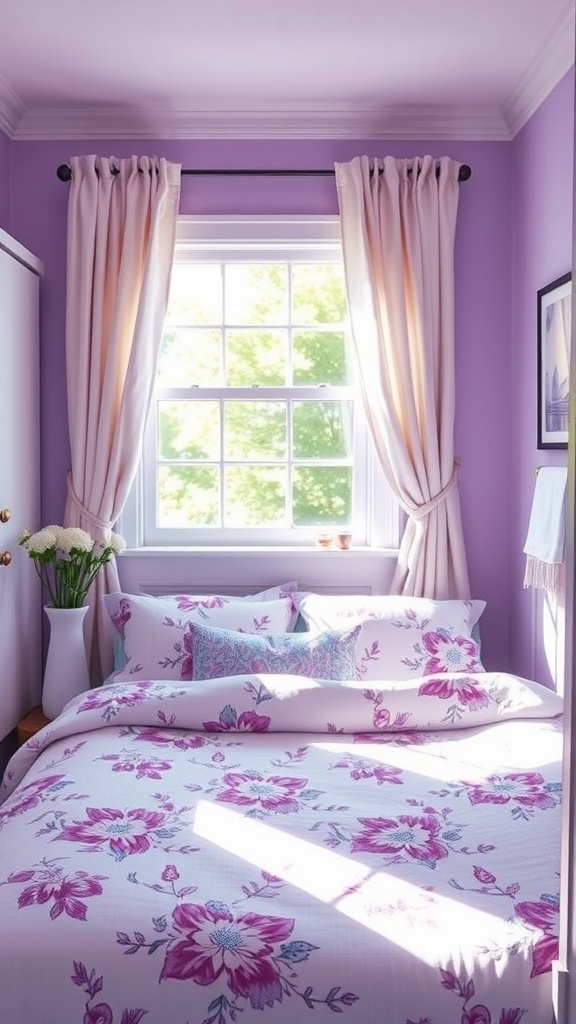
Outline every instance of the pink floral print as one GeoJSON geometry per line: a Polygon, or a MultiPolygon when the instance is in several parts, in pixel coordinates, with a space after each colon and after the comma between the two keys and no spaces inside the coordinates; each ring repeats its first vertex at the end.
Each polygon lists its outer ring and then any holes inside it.
{"type": "Polygon", "coordinates": [[[216,797],[217,802],[232,803],[243,807],[258,808],[277,814],[285,814],[298,811],[300,806],[299,797],[306,788],[308,779],[292,778],[275,775],[266,776],[259,772],[254,771],[247,773],[227,773],[223,778],[223,788],[216,797]]]}
{"type": "Polygon", "coordinates": [[[141,728],[133,730],[133,738],[137,741],[165,747],[173,747],[180,750],[194,750],[206,745],[209,741],[206,737],[200,734],[181,730],[173,730],[150,728],[141,728]]]}
{"type": "Polygon", "coordinates": [[[505,888],[497,882],[497,877],[489,870],[479,865],[473,866],[473,876],[480,886],[470,887],[466,887],[454,878],[449,879],[449,884],[460,891],[477,892],[493,896],[503,896],[513,900],[521,888],[517,881],[509,883],[505,888]]]}
{"type": "MultiPolygon", "coordinates": [[[[181,660],[180,679],[185,680],[191,680],[193,677],[193,667],[192,634],[189,628],[184,630],[181,643],[177,641],[174,645],[174,650],[178,655],[177,659],[163,658],[160,663],[164,668],[168,665],[174,667],[181,660]]],[[[165,623],[170,624],[174,625],[174,623],[165,623]]]]}
{"type": "Polygon", "coordinates": [[[125,634],[125,626],[131,617],[131,613],[130,602],[125,598],[121,598],[118,602],[117,610],[111,614],[111,620],[121,637],[124,638],[125,634]]]}
{"type": "Polygon", "coordinates": [[[246,731],[261,732],[268,730],[270,723],[270,717],[265,715],[260,715],[252,710],[242,712],[238,715],[237,710],[230,705],[226,705],[220,713],[218,717],[218,721],[209,721],[203,723],[203,728],[209,732],[242,732],[246,731]]]}
{"type": "Polygon", "coordinates": [[[64,913],[69,917],[82,921],[87,920],[87,898],[103,895],[102,881],[107,877],[103,875],[90,875],[84,871],[76,871],[72,876],[65,875],[63,869],[56,861],[45,863],[37,868],[20,870],[11,874],[7,879],[8,883],[25,885],[18,898],[18,907],[22,908],[45,904],[50,906],[50,918],[54,920],[64,913]]]}
{"type": "Polygon", "coordinates": [[[179,878],[179,873],[174,865],[167,865],[164,869],[162,873],[162,879],[165,881],[173,881],[179,878]]]}
{"type": "Polygon", "coordinates": [[[537,808],[543,810],[555,807],[559,802],[559,787],[547,785],[542,775],[537,772],[512,772],[499,775],[489,775],[483,783],[465,782],[467,794],[471,804],[489,803],[500,804],[506,804],[514,802],[524,808],[532,809],[537,808]]]}
{"type": "Polygon", "coordinates": [[[551,965],[558,954],[557,843],[560,790],[556,740],[562,740],[554,695],[537,693],[549,721],[515,721],[526,693],[527,718],[534,714],[534,690],[501,674],[438,674],[398,683],[335,682],[251,674],[184,685],[167,680],[120,683],[80,698],[47,731],[40,748],[20,747],[6,773],[0,809],[0,936],[9,951],[10,935],[26,937],[25,974],[52,948],[78,950],[76,962],[54,957],[54,985],[12,985],[9,958],[0,956],[2,1011],[9,1020],[40,1020],[46,1003],[58,1019],[88,1024],[166,1024],[224,1024],[328,1021],[337,1012],[343,1021],[425,1024],[546,1024],[551,965]],[[446,934],[446,906],[462,913],[462,926],[446,934]],[[459,707],[467,727],[488,721],[487,730],[457,726],[445,714],[459,707]],[[249,845],[237,851],[235,821],[249,845]],[[411,937],[428,944],[421,962],[411,937]],[[391,966],[383,975],[372,966],[382,960],[391,966]],[[531,845],[539,856],[521,856],[531,845]],[[438,692],[419,693],[426,683],[438,692]]]}
{"type": "Polygon", "coordinates": [[[378,785],[386,784],[403,785],[402,770],[393,766],[383,765],[379,765],[368,759],[350,755],[341,759],[334,764],[332,768],[341,769],[348,769],[350,773],[350,777],[357,781],[368,779],[374,779],[378,785]]]}
{"type": "Polygon", "coordinates": [[[0,830],[5,821],[15,816],[23,814],[41,803],[46,795],[56,791],[63,785],[70,785],[69,781],[63,783],[64,775],[57,774],[38,779],[28,785],[21,787],[18,798],[6,803],[0,811],[0,830]]]}
{"type": "MultiPolygon", "coordinates": [[[[462,705],[474,709],[486,707],[489,703],[489,697],[484,689],[473,677],[457,678],[452,677],[440,678],[427,679],[418,689],[419,696],[435,696],[443,700],[454,699],[462,705]]],[[[434,668],[434,672],[439,670],[434,668]]]]}
{"type": "MultiPolygon", "coordinates": [[[[149,882],[139,879],[136,872],[131,872],[128,877],[130,882],[137,885],[141,885],[157,893],[164,893],[178,900],[182,900],[197,891],[197,885],[182,885],[177,887],[175,883],[180,879],[180,873],[174,864],[166,864],[160,874],[160,881],[149,882]]],[[[136,952],[144,943],[144,939],[140,935],[140,941],[133,942],[126,933],[117,933],[118,941],[123,945],[129,946],[132,952],[136,952]]],[[[161,926],[158,919],[154,922],[156,930],[161,931],[164,927],[164,918],[161,926]]],[[[162,944],[157,942],[155,948],[162,944]]]]}
{"type": "Polygon", "coordinates": [[[86,818],[63,827],[55,839],[73,842],[84,846],[98,848],[107,847],[112,855],[121,860],[126,856],[146,852],[151,846],[150,834],[157,835],[166,821],[166,815],[162,812],[141,808],[125,811],[113,808],[86,808],[86,818]]]}
{"type": "Polygon", "coordinates": [[[143,703],[147,700],[146,687],[153,685],[151,681],[138,680],[134,689],[125,688],[121,690],[116,687],[109,687],[91,690],[77,707],[77,712],[93,710],[100,710],[104,713],[104,717],[108,719],[112,717],[123,708],[131,708],[143,703]]]}
{"type": "Polygon", "coordinates": [[[121,753],[123,754],[109,754],[101,756],[103,761],[112,762],[112,771],[116,773],[122,772],[133,773],[136,779],[161,779],[164,773],[172,769],[172,765],[169,760],[151,757],[147,757],[136,754],[121,753]]]}
{"type": "Polygon", "coordinates": [[[384,742],[390,745],[408,746],[413,745],[426,745],[426,739],[425,734],[416,730],[407,730],[397,733],[392,732],[376,734],[367,732],[363,733],[354,733],[353,737],[354,743],[371,744],[381,745],[384,742]]]}
{"type": "Polygon", "coordinates": [[[380,642],[378,640],[374,640],[367,645],[362,645],[360,638],[357,645],[356,660],[356,667],[359,678],[365,676],[369,677],[371,662],[377,667],[381,661],[382,653],[380,642]]]}
{"type": "Polygon", "coordinates": [[[364,698],[374,704],[372,718],[372,722],[375,729],[380,730],[389,730],[387,729],[399,730],[404,729],[411,716],[409,711],[397,712],[393,721],[389,708],[382,706],[385,699],[385,692],[369,689],[364,691],[364,698]]]}
{"type": "Polygon", "coordinates": [[[157,597],[123,594],[106,595],[104,602],[112,621],[118,645],[123,650],[118,652],[118,662],[123,661],[110,679],[115,682],[130,681],[136,678],[190,680],[193,663],[191,642],[193,625],[205,624],[248,633],[289,633],[297,614],[293,599],[278,587],[274,599],[246,601],[211,595],[188,595],[157,597]]]}
{"type": "Polygon", "coordinates": [[[182,611],[187,612],[200,608],[211,609],[224,607],[225,602],[223,598],[217,595],[210,595],[204,598],[197,600],[187,595],[175,595],[174,600],[177,608],[182,611]]]}
{"type": "Polygon", "coordinates": [[[184,904],[173,909],[172,919],[175,930],[183,936],[166,953],[160,980],[171,978],[182,980],[190,979],[203,986],[212,985],[223,973],[232,994],[248,999],[253,1008],[260,1010],[282,1000],[283,993],[279,969],[273,958],[274,946],[289,938],[294,928],[293,920],[248,913],[235,916],[227,909],[214,905],[184,904]]]}
{"type": "Polygon", "coordinates": [[[536,942],[532,950],[532,964],[531,977],[551,971],[553,961],[558,959],[559,945],[557,932],[558,926],[559,898],[557,894],[542,896],[539,901],[523,901],[517,903],[515,909],[518,916],[533,928],[544,933],[536,942]]]}
{"type": "MultiPolygon", "coordinates": [[[[211,1000],[204,1024],[225,1024],[227,1018],[236,1022],[238,1013],[245,1008],[237,1000],[246,1000],[253,1009],[263,1010],[283,1001],[284,996],[298,995],[310,1010],[322,1003],[334,1012],[342,1013],[344,1007],[353,1005],[358,999],[358,995],[334,985],[323,998],[315,995],[311,984],[303,991],[298,988],[296,966],[305,961],[320,947],[301,939],[291,939],[295,924],[294,919],[249,912],[237,913],[225,904],[214,900],[204,904],[181,904],[172,911],[173,937],[166,948],[160,979],[191,980],[203,987],[212,986],[223,979],[232,998],[222,994],[211,1000]]],[[[280,880],[265,873],[265,890],[280,880]]],[[[242,886],[245,891],[250,892],[249,886],[242,886]]],[[[150,952],[159,947],[157,941],[150,952]]],[[[122,944],[128,936],[122,935],[122,944]]]]}
{"type": "Polygon", "coordinates": [[[422,669],[422,676],[440,672],[464,672],[477,670],[478,664],[477,656],[478,648],[474,641],[464,636],[454,635],[448,629],[440,629],[434,632],[425,632],[422,636],[422,644],[427,657],[422,669]]]}
{"type": "Polygon", "coordinates": [[[363,830],[352,838],[352,851],[357,852],[368,852],[391,855],[404,854],[422,863],[434,864],[438,861],[448,856],[448,849],[444,843],[440,841],[441,823],[435,815],[424,815],[420,816],[404,814],[395,819],[383,818],[358,818],[360,824],[364,826],[363,830]]]}
{"type": "MultiPolygon", "coordinates": [[[[485,1004],[478,1002],[471,1006],[466,1005],[475,997],[475,986],[472,978],[463,981],[450,971],[440,968],[441,984],[443,988],[453,992],[462,1002],[462,1010],[459,1024],[520,1024],[521,1019],[528,1010],[517,1006],[502,1009],[497,1021],[485,1004]]],[[[431,1018],[421,1019],[417,1022],[407,1019],[405,1024],[434,1024],[431,1018]]],[[[443,1020],[442,1024],[449,1024],[443,1020]]]]}
{"type": "MultiPolygon", "coordinates": [[[[74,984],[83,990],[87,998],[83,1024],[113,1024],[114,1018],[113,1011],[109,1003],[103,1001],[96,1003],[92,1002],[103,989],[103,976],[97,976],[94,970],[88,972],[84,964],[79,961],[74,961],[74,972],[71,977],[74,984]]],[[[123,1009],[120,1024],[140,1024],[147,1011],[143,1009],[123,1009]]]]}

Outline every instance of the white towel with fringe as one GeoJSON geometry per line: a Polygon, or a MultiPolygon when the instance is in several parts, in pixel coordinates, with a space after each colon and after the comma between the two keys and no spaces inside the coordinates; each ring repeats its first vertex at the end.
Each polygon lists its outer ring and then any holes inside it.
{"type": "Polygon", "coordinates": [[[523,550],[526,556],[525,576],[523,586],[543,589],[553,594],[558,594],[563,590],[565,553],[567,467],[542,466],[537,473],[535,488],[526,542],[523,550]]]}

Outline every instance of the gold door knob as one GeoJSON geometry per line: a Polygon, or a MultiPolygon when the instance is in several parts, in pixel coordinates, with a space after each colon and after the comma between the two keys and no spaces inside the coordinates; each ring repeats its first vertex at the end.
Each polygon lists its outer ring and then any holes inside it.
{"type": "Polygon", "coordinates": [[[11,514],[9,509],[0,509],[0,522],[6,523],[10,520],[11,514]]]}
{"type": "Polygon", "coordinates": [[[7,566],[12,562],[12,557],[9,551],[5,551],[0,554],[0,566],[7,566]]]}

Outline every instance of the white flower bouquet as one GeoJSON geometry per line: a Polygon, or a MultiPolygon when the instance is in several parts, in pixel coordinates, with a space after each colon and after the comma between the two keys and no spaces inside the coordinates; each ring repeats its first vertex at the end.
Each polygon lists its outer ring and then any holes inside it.
{"type": "Polygon", "coordinates": [[[110,561],[111,557],[123,551],[126,546],[124,538],[110,530],[102,544],[97,544],[89,533],[79,528],[50,525],[33,534],[25,530],[18,538],[19,543],[33,560],[36,571],[44,588],[48,592],[52,606],[56,608],[77,608],[84,604],[87,594],[101,567],[110,561]]]}

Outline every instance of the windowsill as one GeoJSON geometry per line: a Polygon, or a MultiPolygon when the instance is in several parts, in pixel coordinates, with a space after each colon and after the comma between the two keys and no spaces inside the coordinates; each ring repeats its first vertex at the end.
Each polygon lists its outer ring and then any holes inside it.
{"type": "Polygon", "coordinates": [[[348,556],[397,559],[398,549],[363,546],[353,546],[345,550],[334,548],[325,549],[312,545],[291,546],[287,545],[270,545],[268,546],[171,546],[126,548],[119,557],[123,558],[130,557],[175,557],[192,556],[196,558],[218,555],[229,557],[247,555],[251,558],[273,554],[291,555],[306,555],[318,558],[344,558],[348,556]]]}

